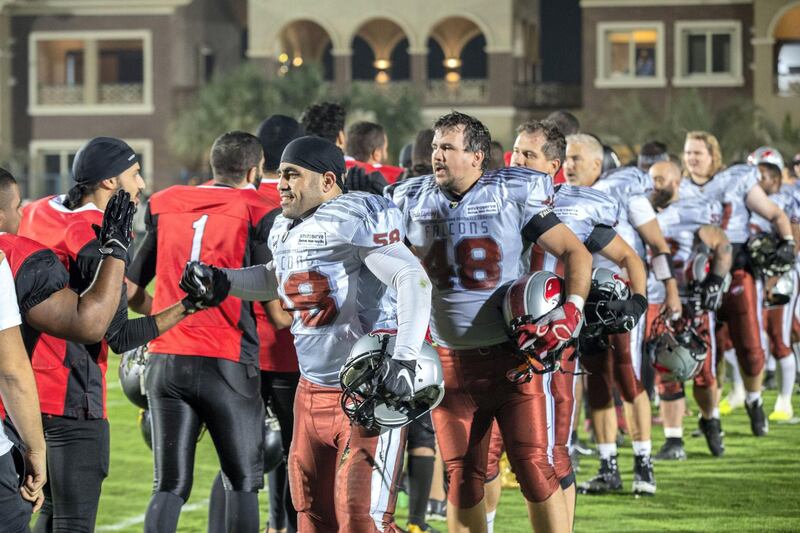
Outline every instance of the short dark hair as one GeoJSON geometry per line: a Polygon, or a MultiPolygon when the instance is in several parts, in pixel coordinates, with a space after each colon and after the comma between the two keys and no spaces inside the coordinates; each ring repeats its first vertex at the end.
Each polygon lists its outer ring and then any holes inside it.
{"type": "Polygon", "coordinates": [[[10,171],[0,167],[0,209],[4,209],[8,207],[7,204],[9,200],[9,191],[12,186],[18,183],[10,171]]]}
{"type": "Polygon", "coordinates": [[[340,132],[344,130],[346,115],[344,107],[337,103],[333,102],[324,102],[317,104],[313,104],[307,107],[301,116],[300,121],[304,128],[307,135],[313,135],[321,137],[335,143],[340,132]]]}
{"type": "Polygon", "coordinates": [[[579,132],[580,128],[580,124],[577,118],[571,113],[565,110],[555,110],[546,117],[546,120],[554,122],[558,128],[565,137],[579,132]]]}
{"type": "Polygon", "coordinates": [[[367,161],[375,150],[383,147],[386,140],[386,136],[384,128],[380,125],[372,122],[363,121],[352,124],[347,132],[347,138],[345,152],[350,156],[359,161],[367,161]]]}
{"type": "Polygon", "coordinates": [[[643,143],[640,149],[639,154],[645,156],[659,156],[663,154],[667,154],[668,149],[665,143],[655,140],[654,140],[643,143]]]}
{"type": "Polygon", "coordinates": [[[247,171],[254,167],[259,167],[263,154],[263,149],[259,138],[249,133],[241,131],[231,131],[223,134],[216,139],[211,149],[210,156],[210,162],[215,179],[234,184],[238,184],[245,180],[247,171]]]}
{"type": "Polygon", "coordinates": [[[538,134],[542,135],[545,141],[542,147],[542,152],[548,161],[552,161],[556,159],[563,163],[566,156],[566,138],[555,122],[548,120],[541,121],[531,120],[520,125],[517,129],[518,134],[524,133],[529,135],[538,134]]]}
{"type": "Polygon", "coordinates": [[[441,116],[433,125],[434,131],[455,129],[463,126],[464,146],[465,150],[471,152],[483,152],[484,156],[481,169],[486,171],[491,155],[491,136],[488,128],[476,118],[453,110],[451,113],[441,116]]]}
{"type": "Polygon", "coordinates": [[[423,129],[418,132],[414,144],[412,154],[412,175],[416,176],[420,175],[424,175],[432,173],[432,166],[431,162],[432,156],[432,142],[434,135],[433,129],[423,129]]]}
{"type": "Polygon", "coordinates": [[[503,168],[505,165],[504,150],[502,145],[500,142],[493,140],[490,144],[490,160],[487,169],[492,170],[503,168]]]}

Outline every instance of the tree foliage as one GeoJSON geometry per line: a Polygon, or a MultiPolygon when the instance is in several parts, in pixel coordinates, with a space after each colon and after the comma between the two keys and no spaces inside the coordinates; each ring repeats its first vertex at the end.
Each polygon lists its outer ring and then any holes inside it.
{"type": "Polygon", "coordinates": [[[264,71],[253,64],[246,63],[218,77],[202,88],[171,124],[169,139],[171,151],[186,168],[192,171],[202,170],[206,163],[208,151],[216,138],[225,131],[240,130],[254,132],[261,121],[269,115],[279,113],[297,118],[308,105],[326,100],[339,101],[347,108],[350,116],[369,116],[385,127],[392,147],[397,148],[414,134],[421,121],[419,99],[409,91],[394,91],[390,94],[378,87],[353,86],[346,95],[337,95],[323,78],[321,69],[314,64],[291,70],[284,76],[268,79],[264,71]]]}
{"type": "Polygon", "coordinates": [[[669,151],[678,155],[682,152],[685,136],[688,131],[701,130],[713,133],[720,142],[725,162],[741,161],[756,147],[767,144],[773,145],[788,156],[800,142],[800,127],[795,127],[788,115],[780,126],[771,121],[751,100],[740,98],[720,103],[707,101],[695,88],[681,92],[667,101],[662,109],[658,110],[635,90],[622,97],[615,97],[588,117],[587,128],[597,134],[607,143],[624,147],[631,154],[637,153],[639,145],[650,140],[658,140],[668,145],[669,151]]]}

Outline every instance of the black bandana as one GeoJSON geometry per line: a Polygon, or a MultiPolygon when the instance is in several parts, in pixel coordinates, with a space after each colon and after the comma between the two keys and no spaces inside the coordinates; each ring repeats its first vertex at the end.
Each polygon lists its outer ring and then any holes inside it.
{"type": "Polygon", "coordinates": [[[312,136],[304,136],[294,140],[286,146],[281,157],[281,162],[291,163],[306,169],[322,174],[326,172],[333,172],[336,177],[336,183],[344,192],[343,176],[346,170],[343,152],[333,143],[320,137],[312,136]]]}

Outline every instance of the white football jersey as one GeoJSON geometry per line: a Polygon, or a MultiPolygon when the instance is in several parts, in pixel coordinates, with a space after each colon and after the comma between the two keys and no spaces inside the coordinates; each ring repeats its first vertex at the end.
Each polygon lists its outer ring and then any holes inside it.
{"type": "MultiPolygon", "coordinates": [[[[777,193],[768,196],[771,200],[783,210],[789,218],[792,224],[796,224],[800,223],[800,205],[798,202],[798,191],[794,186],[783,185],[777,193]]],[[[774,231],[772,223],[768,220],[753,212],[750,217],[750,227],[751,233],[757,233],[764,232],[771,233],[774,231]]]]}
{"type": "Polygon", "coordinates": [[[711,180],[700,186],[692,182],[690,178],[686,177],[682,180],[679,193],[681,198],[692,196],[700,196],[720,203],[723,209],[721,227],[725,230],[731,244],[741,244],[747,241],[749,234],[749,227],[750,213],[745,204],[745,199],[753,187],[758,186],[759,172],[757,167],[739,163],[717,173],[711,180]]]}
{"type": "MultiPolygon", "coordinates": [[[[718,202],[712,202],[700,197],[686,197],[672,203],[664,209],[657,213],[657,219],[665,239],[671,250],[674,275],[681,295],[685,295],[688,287],[688,271],[697,252],[696,234],[702,225],[712,225],[719,226],[722,214],[722,205],[718,202]]],[[[648,301],[653,304],[663,303],[665,296],[665,288],[663,282],[656,280],[654,275],[651,271],[648,276],[648,301]]]]}
{"type": "Polygon", "coordinates": [[[269,246],[273,255],[279,285],[278,290],[284,308],[293,314],[292,331],[302,375],[311,382],[325,386],[339,386],[338,374],[354,343],[363,335],[371,331],[385,313],[383,299],[388,289],[366,267],[361,259],[363,251],[403,240],[404,236],[400,212],[390,201],[380,196],[359,192],[342,195],[320,206],[312,215],[298,223],[281,215],[277,216],[269,237],[269,246]]]}
{"type": "MultiPolygon", "coordinates": [[[[617,225],[620,210],[618,202],[603,192],[590,187],[574,186],[565,183],[555,186],[553,211],[566,226],[576,235],[579,240],[588,246],[587,240],[598,225],[607,226],[613,228],[617,225]]],[[[561,274],[562,268],[557,258],[548,252],[542,251],[541,255],[542,261],[534,260],[532,266],[529,253],[523,254],[523,263],[521,268],[523,272],[544,270],[561,274]]]]}
{"type": "MultiPolygon", "coordinates": [[[[644,243],[630,220],[641,218],[642,214],[633,212],[636,208],[630,201],[635,197],[647,202],[647,194],[653,188],[648,174],[637,168],[628,166],[611,170],[602,175],[594,184],[592,188],[605,193],[617,202],[620,207],[618,217],[617,232],[636,252],[643,260],[646,254],[644,243]]],[[[603,267],[616,272],[620,271],[619,267],[611,261],[595,253],[593,264],[594,268],[603,267]]]]}
{"type": "Polygon", "coordinates": [[[448,348],[459,349],[490,346],[508,341],[501,309],[504,284],[514,281],[520,276],[520,258],[524,245],[521,231],[535,216],[545,217],[552,212],[553,185],[550,176],[520,167],[508,167],[485,173],[471,189],[458,201],[450,199],[431,175],[411,178],[400,183],[393,191],[393,199],[402,213],[406,236],[415,254],[420,257],[433,284],[431,334],[435,342],[448,348]]]}

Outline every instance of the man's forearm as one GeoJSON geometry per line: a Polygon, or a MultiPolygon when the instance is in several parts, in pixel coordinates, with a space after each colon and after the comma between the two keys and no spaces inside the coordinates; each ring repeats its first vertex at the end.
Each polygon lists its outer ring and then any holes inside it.
{"type": "Polygon", "coordinates": [[[34,376],[18,327],[14,327],[0,331],[0,393],[4,406],[26,446],[30,451],[44,454],[45,446],[37,388],[34,376]]]}
{"type": "Polygon", "coordinates": [[[577,248],[567,249],[560,257],[565,266],[567,294],[578,296],[585,301],[588,295],[591,284],[592,257],[582,244],[577,248]]]}
{"type": "Polygon", "coordinates": [[[103,324],[102,331],[107,330],[118,307],[121,294],[120,287],[124,280],[125,262],[109,256],[104,258],[100,263],[95,278],[89,288],[83,292],[78,300],[75,316],[79,323],[92,325],[103,324]]]}
{"type": "Polygon", "coordinates": [[[187,316],[187,310],[182,302],[178,302],[163,310],[154,316],[159,335],[163,334],[178,323],[187,316]]]}

